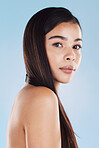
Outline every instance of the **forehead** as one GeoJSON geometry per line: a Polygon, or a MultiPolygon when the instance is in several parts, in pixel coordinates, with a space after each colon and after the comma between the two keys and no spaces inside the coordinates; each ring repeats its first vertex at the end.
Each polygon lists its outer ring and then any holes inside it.
{"type": "Polygon", "coordinates": [[[82,35],[81,30],[78,24],[76,22],[75,24],[71,22],[64,22],[59,24],[58,25],[51,30],[51,31],[46,34],[46,39],[52,36],[53,35],[60,35],[73,38],[79,38],[77,37],[82,38],[82,35]]]}

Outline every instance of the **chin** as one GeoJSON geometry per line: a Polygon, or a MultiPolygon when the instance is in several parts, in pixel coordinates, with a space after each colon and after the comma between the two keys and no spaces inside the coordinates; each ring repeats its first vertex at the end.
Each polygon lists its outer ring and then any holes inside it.
{"type": "Polygon", "coordinates": [[[69,80],[67,81],[62,81],[59,83],[63,83],[63,84],[71,82],[73,80],[69,80]]]}
{"type": "Polygon", "coordinates": [[[55,78],[54,76],[54,80],[58,83],[66,84],[67,83],[71,82],[73,78],[73,76],[68,76],[70,77],[59,77],[55,78]]]}
{"type": "Polygon", "coordinates": [[[60,83],[68,83],[72,81],[73,77],[72,75],[71,77],[63,78],[65,79],[60,79],[60,83]]]}

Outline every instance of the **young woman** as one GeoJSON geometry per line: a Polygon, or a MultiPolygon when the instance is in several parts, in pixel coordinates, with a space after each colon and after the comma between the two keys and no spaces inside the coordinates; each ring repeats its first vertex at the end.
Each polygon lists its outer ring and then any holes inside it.
{"type": "Polygon", "coordinates": [[[25,29],[23,41],[23,52],[26,70],[26,78],[25,80],[26,84],[20,91],[16,96],[11,113],[9,119],[7,131],[7,148],[78,148],[78,147],[73,129],[64,109],[58,96],[58,89],[60,83],[67,83],[71,81],[79,66],[81,61],[81,56],[82,38],[81,27],[77,18],[68,10],[62,7],[50,7],[41,10],[31,17],[25,29]]]}

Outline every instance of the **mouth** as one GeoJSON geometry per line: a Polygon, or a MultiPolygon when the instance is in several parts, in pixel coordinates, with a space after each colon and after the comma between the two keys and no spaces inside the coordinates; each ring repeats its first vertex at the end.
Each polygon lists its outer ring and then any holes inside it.
{"type": "Polygon", "coordinates": [[[70,65],[69,66],[65,66],[61,68],[60,69],[65,73],[69,73],[69,74],[75,71],[76,71],[75,67],[74,67],[70,65]]]}

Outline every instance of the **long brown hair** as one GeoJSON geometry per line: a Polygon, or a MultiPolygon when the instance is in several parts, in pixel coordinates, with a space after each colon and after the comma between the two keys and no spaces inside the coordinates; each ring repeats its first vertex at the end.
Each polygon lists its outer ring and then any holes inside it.
{"type": "Polygon", "coordinates": [[[57,25],[63,22],[69,22],[76,23],[79,25],[80,29],[81,27],[77,18],[73,16],[71,12],[65,8],[61,7],[47,7],[49,8],[45,8],[39,11],[31,17],[27,24],[24,32],[23,43],[23,54],[25,63],[26,73],[26,77],[25,82],[27,82],[30,84],[37,86],[44,86],[49,88],[57,95],[59,106],[59,112],[61,129],[62,147],[63,148],[78,148],[77,142],[76,141],[75,134],[72,127],[70,122],[62,105],[58,95],[55,89],[53,76],[51,70],[47,56],[45,46],[45,35],[50,31],[57,25]]]}

